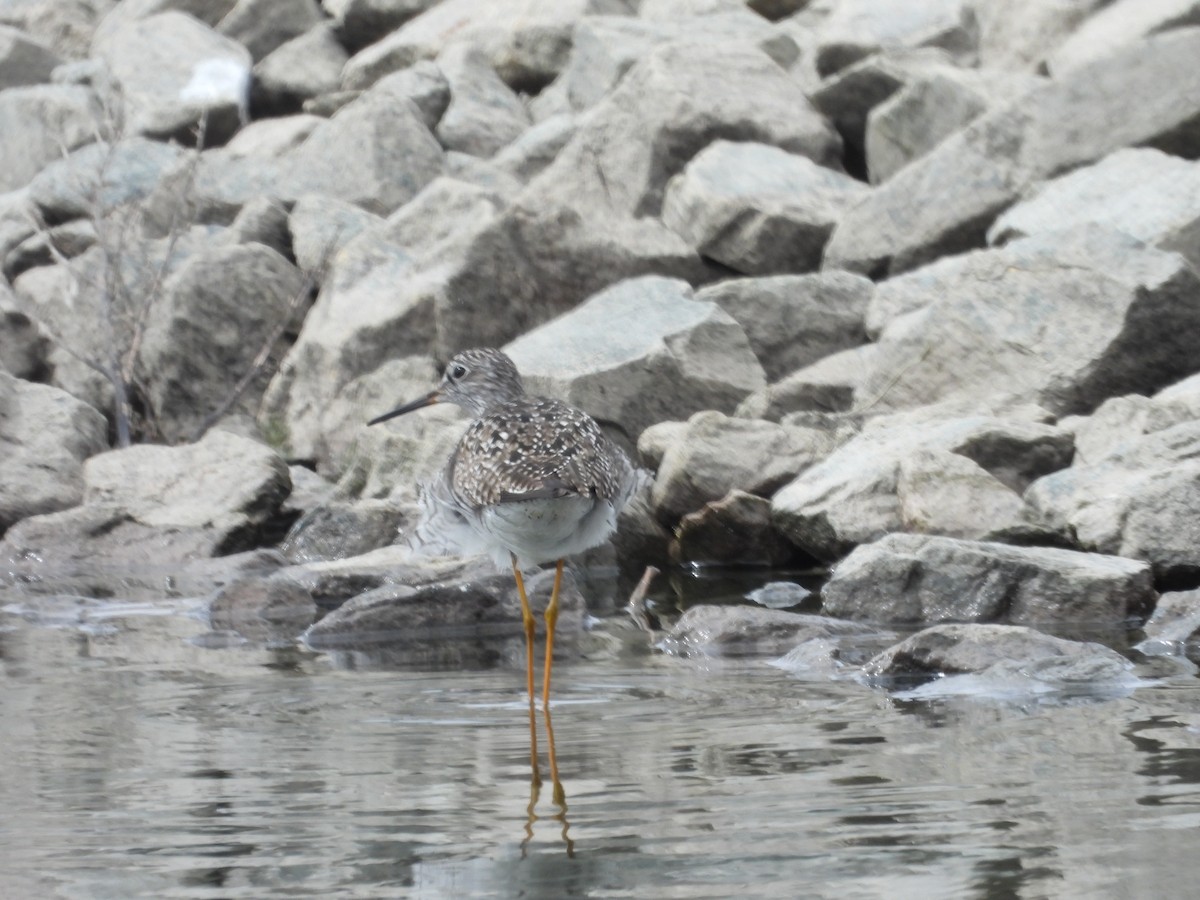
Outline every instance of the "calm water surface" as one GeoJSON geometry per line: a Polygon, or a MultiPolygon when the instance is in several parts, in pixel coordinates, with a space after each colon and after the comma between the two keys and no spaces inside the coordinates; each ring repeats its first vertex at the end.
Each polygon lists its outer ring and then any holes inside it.
{"type": "Polygon", "coordinates": [[[366,653],[339,656],[213,642],[187,603],[82,606],[35,603],[12,589],[0,596],[0,810],[0,896],[7,898],[585,897],[1090,898],[1193,897],[1200,871],[1200,682],[1187,662],[1150,664],[1155,682],[1110,700],[968,696],[907,701],[847,679],[806,678],[754,661],[684,660],[650,652],[645,638],[618,619],[606,623],[581,657],[557,666],[552,725],[559,791],[553,781],[544,722],[538,717],[540,790],[532,784],[529,719],[518,664],[471,670],[395,665],[366,653]]]}

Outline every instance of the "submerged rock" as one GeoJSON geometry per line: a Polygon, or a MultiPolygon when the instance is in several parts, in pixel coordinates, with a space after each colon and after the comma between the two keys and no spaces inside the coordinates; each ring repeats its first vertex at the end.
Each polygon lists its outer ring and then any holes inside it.
{"type": "Polygon", "coordinates": [[[680,656],[743,656],[779,654],[801,642],[819,638],[835,639],[839,637],[876,633],[862,624],[820,616],[747,606],[698,605],[686,610],[659,645],[665,653],[680,656]]]}

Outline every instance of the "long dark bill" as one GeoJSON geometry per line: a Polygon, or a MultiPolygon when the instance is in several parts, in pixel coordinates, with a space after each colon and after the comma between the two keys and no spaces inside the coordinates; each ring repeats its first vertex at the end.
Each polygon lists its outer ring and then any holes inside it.
{"type": "Polygon", "coordinates": [[[375,425],[418,409],[438,403],[441,399],[438,391],[434,390],[424,397],[417,399],[369,421],[368,426],[375,425]]]}

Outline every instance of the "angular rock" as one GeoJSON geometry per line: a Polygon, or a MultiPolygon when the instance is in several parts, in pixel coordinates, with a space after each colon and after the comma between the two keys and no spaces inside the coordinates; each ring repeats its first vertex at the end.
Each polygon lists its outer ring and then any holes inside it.
{"type": "Polygon", "coordinates": [[[111,11],[112,5],[108,0],[86,0],[74,3],[48,3],[37,0],[25,0],[25,2],[9,2],[0,6],[0,22],[17,29],[33,40],[41,43],[62,59],[81,60],[88,56],[95,28],[103,16],[111,11]]]}
{"type": "Polygon", "coordinates": [[[496,154],[492,161],[503,171],[524,182],[528,182],[551,164],[556,156],[573,136],[579,124],[575,116],[564,114],[550,117],[530,127],[517,138],[496,154]]]}
{"type": "Polygon", "coordinates": [[[980,246],[989,224],[1035,182],[1096,160],[1123,146],[1146,145],[1189,158],[1200,156],[1200,83],[1189,77],[1200,49],[1200,29],[1187,28],[1168,32],[1134,44],[1103,61],[1077,69],[1014,102],[982,116],[887,181],[843,217],[828,245],[824,265],[877,275],[904,272],[940,256],[980,246]],[[1181,86],[1179,91],[1162,92],[1164,82],[1181,86]]]}
{"type": "Polygon", "coordinates": [[[1159,249],[1182,253],[1195,267],[1200,268],[1200,165],[1150,148],[1118,150],[1094,165],[1084,167],[1039,186],[1031,196],[1009,209],[988,229],[988,244],[1000,244],[1026,236],[1063,230],[1090,223],[1118,230],[1159,249]]]}
{"type": "Polygon", "coordinates": [[[484,52],[465,43],[450,46],[439,55],[437,63],[450,87],[450,102],[436,127],[435,134],[445,148],[481,157],[490,157],[521,134],[531,123],[522,101],[496,74],[484,52]]]}
{"type": "Polygon", "coordinates": [[[1139,560],[1046,547],[1022,547],[917,534],[890,534],[871,544],[860,545],[838,565],[821,591],[824,611],[833,616],[879,622],[934,624],[946,622],[999,622],[1022,625],[1065,625],[1117,623],[1151,609],[1156,596],[1149,564],[1139,560]]]}
{"type": "Polygon", "coordinates": [[[1138,649],[1148,653],[1177,652],[1183,645],[1192,644],[1200,637],[1200,590],[1194,590],[1164,593],[1159,597],[1153,613],[1143,626],[1145,639],[1138,644],[1138,649]]]}
{"type": "Polygon", "coordinates": [[[737,279],[723,281],[697,292],[697,299],[716,303],[741,324],[768,378],[777,380],[834,353],[863,344],[866,340],[864,317],[874,286],[869,280],[846,272],[828,272],[808,275],[737,279]]]}
{"type": "Polygon", "coordinates": [[[5,284],[0,284],[0,371],[27,381],[44,381],[46,377],[48,341],[40,332],[36,324],[18,308],[11,290],[5,284]]]}
{"type": "Polygon", "coordinates": [[[843,0],[836,5],[820,31],[817,62],[818,71],[827,76],[883,49],[894,47],[939,47],[962,57],[974,50],[974,38],[964,26],[962,0],[898,0],[888,4],[887,15],[881,15],[878,6],[871,0],[843,0]]]}
{"type": "Polygon", "coordinates": [[[217,32],[236,41],[249,50],[253,61],[258,62],[283,45],[321,23],[323,16],[317,0],[239,0],[216,25],[217,32]]]}
{"type": "Polygon", "coordinates": [[[741,417],[780,421],[790,413],[807,412],[832,413],[846,412],[853,407],[855,395],[863,383],[874,362],[877,347],[869,344],[831,354],[804,368],[800,369],[746,398],[738,407],[735,414],[741,417]]]}
{"type": "Polygon", "coordinates": [[[373,87],[374,92],[389,96],[396,104],[403,98],[410,100],[417,108],[426,127],[432,132],[440,121],[451,100],[450,85],[441,69],[434,61],[423,61],[381,78],[373,87]]]}
{"type": "Polygon", "coordinates": [[[348,88],[368,87],[384,75],[437,56],[452,43],[468,43],[481,48],[500,77],[514,90],[536,93],[561,71],[569,54],[573,27],[582,15],[629,12],[622,0],[534,0],[518,7],[481,0],[445,0],[352,57],[343,74],[343,85],[348,88]]]}
{"type": "Polygon", "coordinates": [[[586,410],[601,423],[616,426],[631,442],[644,428],[661,420],[683,418],[700,409],[731,411],[740,399],[766,382],[738,323],[713,304],[696,300],[686,282],[648,276],[623,282],[602,292],[570,312],[522,336],[505,348],[531,386],[586,410]],[[632,320],[639,324],[636,330],[627,327],[632,320]]]}
{"type": "Polygon", "coordinates": [[[326,271],[341,250],[363,231],[383,224],[384,219],[354,204],[332,197],[316,194],[308,194],[299,198],[292,207],[288,222],[296,263],[302,271],[326,271]]]}
{"type": "Polygon", "coordinates": [[[1146,3],[1135,0],[1116,0],[1091,15],[1046,58],[1046,65],[1052,75],[1056,78],[1086,65],[1099,62],[1132,43],[1168,29],[1200,25],[1200,5],[1194,0],[1152,0],[1146,3]]]}
{"type": "Polygon", "coordinates": [[[1149,434],[1191,421],[1200,420],[1200,375],[1195,375],[1169,386],[1151,397],[1136,395],[1112,398],[1103,404],[1089,417],[1068,417],[1059,424],[1074,433],[1076,449],[1074,462],[1078,465],[1093,464],[1149,434]]]}
{"type": "Polygon", "coordinates": [[[0,371],[0,453],[5,461],[0,467],[0,534],[22,519],[71,507],[82,501],[84,489],[83,461],[107,448],[107,423],[97,411],[56,388],[27,382],[0,371]]]}
{"type": "MultiPolygon", "coordinates": [[[[244,205],[228,228],[220,234],[220,242],[227,244],[260,244],[285,257],[293,255],[288,227],[289,214],[285,205],[269,197],[260,197],[244,205]]],[[[304,306],[301,299],[295,300],[298,309],[304,306]]],[[[289,328],[285,333],[291,333],[289,328]]]]}
{"type": "Polygon", "coordinates": [[[808,468],[828,456],[838,445],[837,435],[820,429],[783,426],[759,420],[730,418],[715,411],[704,411],[692,416],[667,447],[658,468],[651,494],[651,502],[660,521],[670,528],[683,516],[698,510],[707,503],[721,499],[733,489],[766,497],[808,468]]]}
{"type": "Polygon", "coordinates": [[[925,629],[886,650],[866,663],[863,673],[869,676],[911,677],[980,673],[1013,662],[1020,667],[1030,667],[1036,678],[1036,664],[1050,661],[1096,663],[1123,671],[1130,667],[1129,661],[1103,644],[1065,640],[1023,626],[991,624],[942,624],[925,629]]]}
{"type": "Polygon", "coordinates": [[[6,256],[3,262],[4,276],[14,279],[28,269],[39,266],[50,266],[62,259],[71,259],[85,252],[98,241],[98,232],[91,220],[75,220],[40,231],[27,239],[6,256]]]}
{"type": "Polygon", "coordinates": [[[325,0],[323,5],[328,12],[335,15],[340,35],[347,47],[357,51],[375,42],[394,31],[409,20],[433,7],[440,0],[325,0]]]}
{"type": "Polygon", "coordinates": [[[50,48],[19,30],[0,24],[0,90],[18,86],[44,83],[49,81],[52,70],[62,62],[61,58],[50,48]]]}
{"type": "Polygon", "coordinates": [[[989,470],[971,459],[947,450],[928,449],[916,451],[902,459],[897,470],[896,495],[899,505],[899,516],[905,531],[932,533],[954,538],[970,538],[1015,528],[1022,524],[1023,503],[1020,496],[989,470]]]}
{"type": "Polygon", "coordinates": [[[97,34],[92,53],[106,63],[124,95],[124,125],[132,133],[193,143],[190,133],[203,119],[205,146],[224,143],[237,129],[247,113],[251,58],[245,47],[221,35],[189,15],[170,11],[111,25],[97,34]]]}
{"type": "Polygon", "coordinates": [[[223,149],[230,157],[251,156],[267,158],[281,157],[302,143],[323,120],[320,116],[299,114],[273,119],[268,119],[252,122],[236,134],[223,149]]]}
{"type": "Polygon", "coordinates": [[[978,34],[979,65],[989,69],[1033,72],[1043,65],[1047,56],[1076,30],[1079,25],[1097,9],[1106,5],[1111,0],[971,0],[968,11],[968,26],[978,34]]]}
{"type": "Polygon", "coordinates": [[[864,196],[866,188],[849,177],[769,145],[716,141],[699,153],[668,184],[662,210],[662,220],[701,254],[746,275],[763,275],[811,271],[819,266],[826,240],[846,208],[864,196]]]}
{"type": "Polygon", "coordinates": [[[834,639],[871,633],[869,629],[862,625],[821,616],[748,606],[698,605],[685,611],[659,646],[668,654],[688,657],[705,656],[745,656],[782,653],[801,642],[820,638],[834,639]]]}
{"type": "Polygon", "coordinates": [[[721,500],[708,503],[701,508],[682,517],[679,521],[671,549],[672,560],[678,564],[753,566],[780,566],[795,558],[796,548],[775,531],[772,523],[769,499],[734,489],[721,500]]]}
{"type": "Polygon", "coordinates": [[[899,489],[903,462],[931,450],[957,453],[980,467],[971,479],[959,477],[954,507],[928,510],[934,516],[919,523],[936,533],[943,523],[961,535],[972,514],[977,515],[974,538],[982,537],[995,528],[1009,524],[1008,511],[997,506],[998,484],[1019,493],[1032,479],[1070,464],[1071,435],[1046,425],[984,417],[940,419],[919,414],[908,417],[883,417],[869,422],[860,434],[776,493],[771,500],[776,527],[805,552],[821,560],[835,561],[855,547],[917,523],[906,523],[899,489]],[[981,515],[988,509],[1002,511],[1006,516],[998,522],[981,515]]]}
{"type": "Polygon", "coordinates": [[[332,26],[322,23],[287,41],[259,60],[254,67],[250,101],[254,115],[276,115],[299,112],[306,100],[337,90],[340,83],[341,70],[348,58],[347,53],[335,36],[332,26]]]}
{"type": "Polygon", "coordinates": [[[1190,421],[1126,441],[1096,462],[1075,465],[1035,481],[1026,493],[1027,515],[1032,522],[1064,536],[1079,548],[1147,560],[1153,564],[1157,577],[1165,583],[1193,578],[1200,570],[1200,523],[1194,514],[1200,495],[1200,422],[1190,421]]]}
{"type": "Polygon", "coordinates": [[[39,85],[0,90],[0,194],[24,186],[48,164],[74,149],[95,140],[101,125],[92,93],[86,88],[62,85],[39,85]]]}
{"type": "MultiPolygon", "coordinates": [[[[999,397],[1038,404],[1057,415],[1088,412],[1110,396],[1154,391],[1197,369],[1194,346],[1200,338],[1200,277],[1180,256],[1151,249],[1124,235],[1090,226],[1023,239],[998,250],[977,252],[959,260],[948,260],[894,281],[911,285],[929,304],[893,321],[880,335],[875,365],[860,394],[881,409],[893,409],[953,399],[999,397]]],[[[878,289],[872,306],[889,301],[889,291],[878,289]]]]}
{"type": "Polygon", "coordinates": [[[210,628],[220,631],[231,631],[248,640],[265,643],[271,646],[290,646],[317,618],[318,610],[310,592],[303,586],[285,577],[259,578],[239,579],[221,588],[211,600],[208,610],[210,628]]]}
{"type": "Polygon", "coordinates": [[[281,551],[291,562],[304,563],[353,557],[392,544],[401,529],[406,530],[412,523],[415,511],[386,501],[368,500],[351,503],[341,502],[326,503],[312,509],[297,520],[280,546],[281,551]]]}
{"type": "MultiPolygon", "coordinates": [[[[302,301],[303,279],[299,271],[277,252],[255,243],[213,249],[193,255],[165,282],[162,298],[151,307],[140,354],[154,416],[167,440],[193,439],[221,406],[225,405],[241,379],[251,377],[257,355],[294,315],[302,301]]],[[[265,383],[263,369],[232,408],[253,412],[265,383]]]]}

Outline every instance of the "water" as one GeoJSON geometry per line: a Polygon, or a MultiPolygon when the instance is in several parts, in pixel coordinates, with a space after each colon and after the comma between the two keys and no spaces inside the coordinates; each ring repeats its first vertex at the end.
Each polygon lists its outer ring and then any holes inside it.
{"type": "Polygon", "coordinates": [[[557,665],[552,726],[563,804],[556,803],[546,736],[539,719],[540,791],[531,786],[530,735],[522,672],[513,664],[467,671],[385,665],[367,653],[335,658],[291,648],[273,650],[211,641],[186,601],[134,605],[92,604],[83,616],[50,606],[21,607],[10,591],[0,602],[0,721],[0,886],[4,898],[584,897],[1091,898],[1191,897],[1200,874],[1200,682],[1186,662],[1141,664],[1144,685],[1107,701],[955,692],[907,700],[847,679],[802,678],[759,661],[684,660],[651,653],[644,636],[614,618],[587,645],[587,656],[557,665]]]}

